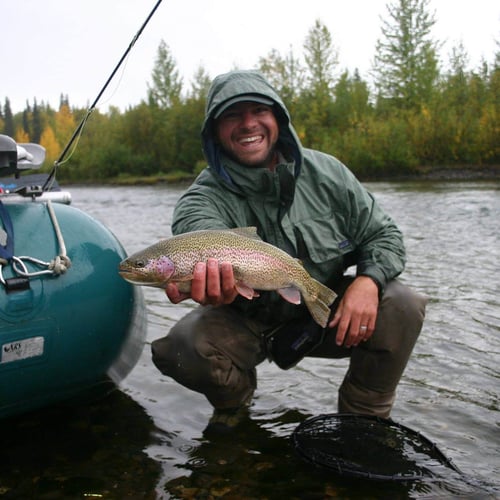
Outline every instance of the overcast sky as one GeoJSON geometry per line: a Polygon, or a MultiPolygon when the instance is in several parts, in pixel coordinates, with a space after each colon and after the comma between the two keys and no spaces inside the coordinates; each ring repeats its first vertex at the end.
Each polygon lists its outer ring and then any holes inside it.
{"type": "MultiPolygon", "coordinates": [[[[197,68],[202,64],[211,77],[236,67],[251,68],[273,48],[285,56],[291,48],[297,57],[302,55],[304,40],[317,18],[328,27],[339,53],[340,67],[352,71],[357,67],[365,78],[373,60],[375,43],[381,34],[381,16],[387,19],[387,0],[307,0],[300,2],[289,0],[254,0],[242,3],[234,0],[163,0],[131,52],[127,60],[98,103],[98,108],[105,112],[110,105],[125,109],[145,99],[159,43],[163,39],[169,47],[187,89],[197,68]]],[[[61,93],[69,96],[70,105],[81,107],[90,106],[149,13],[158,0],[0,0],[1,39],[0,46],[0,104],[8,97],[14,113],[24,109],[26,101],[43,101],[57,109],[61,93]]],[[[452,47],[462,42],[470,57],[471,67],[476,68],[483,57],[491,63],[500,35],[500,2],[496,0],[476,0],[469,2],[454,0],[430,0],[430,10],[435,13],[434,39],[445,43],[440,56],[447,62],[452,47]]]]}

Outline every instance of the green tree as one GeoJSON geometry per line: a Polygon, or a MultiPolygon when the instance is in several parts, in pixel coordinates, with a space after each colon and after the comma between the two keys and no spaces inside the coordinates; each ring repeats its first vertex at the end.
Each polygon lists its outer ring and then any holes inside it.
{"type": "Polygon", "coordinates": [[[7,98],[5,98],[4,111],[4,126],[3,133],[13,138],[15,134],[15,130],[14,119],[13,114],[11,109],[10,100],[7,98]]]}
{"type": "Polygon", "coordinates": [[[207,72],[203,66],[199,66],[195,72],[193,79],[191,83],[191,90],[189,93],[189,98],[205,100],[211,83],[211,79],[207,72]]]}
{"type": "Polygon", "coordinates": [[[333,89],[335,82],[335,71],[338,64],[338,55],[337,50],[334,46],[330,32],[320,20],[316,20],[314,26],[309,30],[304,43],[304,57],[307,69],[306,81],[307,87],[302,96],[298,114],[303,127],[299,129],[299,135],[308,147],[329,151],[333,150],[332,138],[333,116],[331,107],[333,102],[333,89]]]}
{"type": "Polygon", "coordinates": [[[160,110],[156,107],[149,106],[144,102],[128,110],[123,117],[123,121],[120,140],[129,146],[138,160],[126,172],[133,175],[148,175],[157,173],[160,160],[159,155],[159,151],[161,138],[158,134],[155,118],[155,114],[160,110]]]}
{"type": "Polygon", "coordinates": [[[63,106],[67,106],[69,109],[69,98],[67,94],[65,95],[61,93],[60,96],[59,109],[63,107],[63,106]]]}
{"type": "Polygon", "coordinates": [[[402,109],[413,109],[430,100],[433,88],[439,76],[437,53],[437,43],[431,37],[431,30],[435,23],[434,15],[428,11],[429,0],[397,0],[387,6],[389,18],[382,20],[382,37],[378,39],[376,46],[376,53],[372,69],[379,100],[388,100],[402,109]]]}
{"type": "Polygon", "coordinates": [[[43,129],[42,115],[40,108],[37,103],[36,99],[34,99],[32,115],[31,140],[35,143],[39,144],[43,129]]]}
{"type": "MultiPolygon", "coordinates": [[[[483,135],[484,145],[483,147],[485,160],[493,164],[500,164],[500,142],[498,139],[500,136],[500,64],[495,64],[489,76],[488,83],[488,87],[489,97],[487,105],[485,106],[481,121],[481,130],[483,135]]],[[[496,57],[499,58],[498,52],[496,57]]]]}
{"type": "Polygon", "coordinates": [[[335,100],[332,106],[332,110],[335,129],[341,132],[349,128],[358,126],[368,116],[372,113],[372,107],[369,100],[370,96],[368,83],[362,80],[357,69],[352,77],[347,70],[340,76],[334,90],[335,100]]]}
{"type": "Polygon", "coordinates": [[[304,44],[304,56],[308,72],[308,86],[310,91],[314,93],[330,94],[333,89],[335,79],[334,75],[338,62],[338,52],[333,44],[332,37],[328,29],[320,20],[316,20],[314,25],[309,31],[304,44]]]}
{"type": "Polygon", "coordinates": [[[437,164],[444,165],[456,162],[458,158],[456,148],[456,143],[463,139],[464,123],[469,119],[464,117],[469,97],[468,55],[462,43],[453,47],[448,64],[448,71],[444,73],[437,87],[438,91],[434,97],[415,110],[408,119],[412,144],[418,153],[420,164],[429,165],[437,164]]]}
{"type": "Polygon", "coordinates": [[[289,51],[284,57],[275,49],[271,50],[266,57],[260,57],[258,64],[258,68],[275,88],[293,114],[293,108],[304,88],[305,78],[305,69],[295,56],[291,47],[289,51]]]}
{"type": "Polygon", "coordinates": [[[26,105],[25,109],[22,114],[22,123],[23,129],[26,135],[29,139],[30,140],[32,140],[32,133],[31,129],[32,117],[32,111],[28,101],[27,103],[26,101],[26,105]]]}
{"type": "Polygon", "coordinates": [[[148,100],[149,104],[165,109],[180,101],[182,89],[182,80],[177,69],[175,61],[168,46],[162,39],[157,50],[157,55],[152,73],[152,84],[148,86],[148,100]]]}
{"type": "Polygon", "coordinates": [[[183,105],[180,137],[179,144],[180,148],[178,162],[178,167],[189,172],[191,174],[197,174],[206,165],[200,145],[200,132],[205,110],[207,93],[211,83],[211,79],[203,67],[199,67],[194,76],[191,92],[183,105]]]}

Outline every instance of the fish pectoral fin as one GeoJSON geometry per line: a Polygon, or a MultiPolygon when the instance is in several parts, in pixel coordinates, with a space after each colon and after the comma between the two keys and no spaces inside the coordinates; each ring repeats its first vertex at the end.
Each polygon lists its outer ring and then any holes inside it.
{"type": "Polygon", "coordinates": [[[285,288],[282,288],[277,290],[278,294],[284,299],[288,302],[297,305],[301,303],[301,296],[300,292],[297,288],[293,287],[289,287],[285,288]]]}
{"type": "Polygon", "coordinates": [[[239,294],[246,298],[246,299],[251,300],[256,297],[259,297],[259,293],[252,288],[248,286],[243,283],[237,283],[236,282],[235,287],[239,294]]]}

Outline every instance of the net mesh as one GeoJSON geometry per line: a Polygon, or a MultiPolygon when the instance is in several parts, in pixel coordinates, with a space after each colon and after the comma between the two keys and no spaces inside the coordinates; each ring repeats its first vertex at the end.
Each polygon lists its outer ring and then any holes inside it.
{"type": "Polygon", "coordinates": [[[387,419],[377,417],[347,414],[329,414],[309,418],[299,425],[292,434],[293,444],[298,454],[309,462],[335,471],[341,475],[355,476],[375,479],[401,481],[433,477],[442,473],[444,467],[459,472],[452,462],[428,439],[416,431],[387,419]]]}

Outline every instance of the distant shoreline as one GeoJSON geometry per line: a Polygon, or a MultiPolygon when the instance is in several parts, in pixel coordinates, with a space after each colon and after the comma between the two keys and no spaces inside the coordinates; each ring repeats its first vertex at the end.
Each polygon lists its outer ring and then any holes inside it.
{"type": "MultiPolygon", "coordinates": [[[[415,173],[407,173],[400,175],[379,175],[355,174],[361,182],[414,182],[419,181],[423,182],[492,181],[496,181],[500,179],[500,165],[487,165],[489,166],[473,167],[464,166],[458,167],[419,167],[415,173]]],[[[191,176],[186,174],[181,175],[177,174],[160,174],[152,176],[127,176],[96,181],[91,180],[71,182],[65,182],[64,179],[59,181],[59,185],[76,186],[108,185],[117,186],[137,186],[160,185],[164,184],[178,186],[185,185],[189,185],[195,180],[195,176],[191,176]]]]}
{"type": "Polygon", "coordinates": [[[489,181],[494,181],[500,179],[500,165],[487,165],[489,166],[473,167],[464,166],[458,167],[420,167],[417,172],[411,174],[380,176],[359,176],[360,180],[364,182],[412,181],[476,181],[480,180],[489,181]]]}

